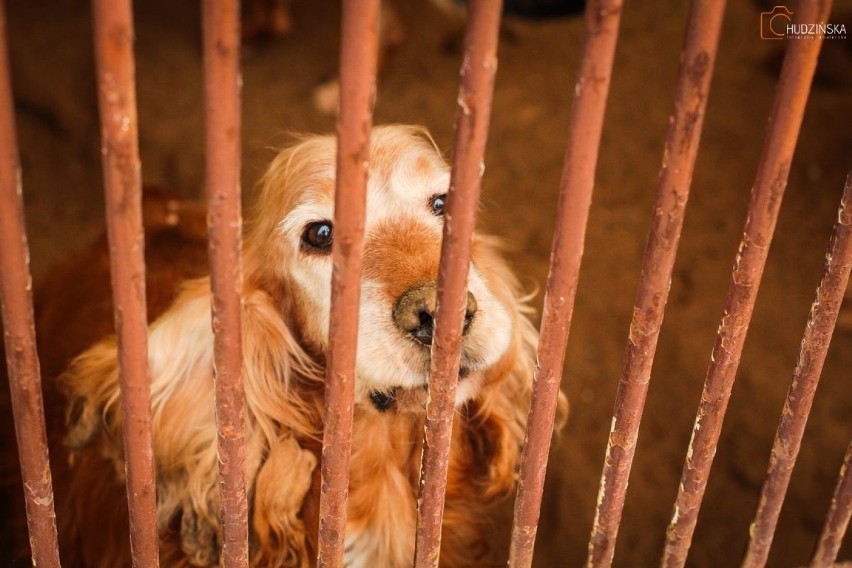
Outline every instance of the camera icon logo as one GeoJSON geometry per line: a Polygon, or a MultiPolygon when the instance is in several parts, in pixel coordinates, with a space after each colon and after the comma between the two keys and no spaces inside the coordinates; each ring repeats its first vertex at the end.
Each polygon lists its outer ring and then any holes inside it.
{"type": "Polygon", "coordinates": [[[783,5],[777,5],[770,11],[761,13],[760,26],[760,35],[762,39],[779,40],[785,39],[787,24],[792,22],[793,12],[783,5]]]}

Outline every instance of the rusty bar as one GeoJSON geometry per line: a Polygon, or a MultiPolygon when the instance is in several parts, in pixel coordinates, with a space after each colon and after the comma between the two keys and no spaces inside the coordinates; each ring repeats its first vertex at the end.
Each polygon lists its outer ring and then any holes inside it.
{"type": "MultiPolygon", "coordinates": [[[[767,132],[754,184],[742,241],[737,256],[722,318],[707,374],[670,524],[662,564],[667,567],[684,566],[687,556],[742,351],[778,215],[822,39],[789,40],[767,132]]],[[[796,24],[827,21],[831,0],[813,0],[801,2],[796,11],[796,24]]]]}
{"type": "Polygon", "coordinates": [[[772,449],[770,461],[756,514],[750,530],[750,539],[743,565],[748,567],[765,566],[768,556],[778,519],[799,450],[806,425],[852,267],[852,173],[849,174],[820,282],[802,341],[797,363],[772,449]]]}
{"type": "Polygon", "coordinates": [[[528,568],[532,562],[548,458],[568,336],[570,329],[594,184],[595,173],[620,21],[621,1],[607,2],[597,0],[587,5],[585,19],[586,32],[576,84],[557,210],[557,225],[552,245],[551,264],[541,324],[541,336],[538,348],[538,371],[533,382],[526,437],[521,459],[519,482],[515,505],[509,565],[516,568],[528,568]]]}
{"type": "Polygon", "coordinates": [[[102,136],[101,150],[105,184],[106,206],[115,324],[117,334],[126,479],[130,519],[130,540],[134,567],[148,568],[158,566],[158,534],[156,520],[156,497],[151,432],[150,381],[148,372],[144,245],[141,209],[141,179],[138,147],[132,14],[130,0],[93,0],[99,107],[102,136]]]}
{"type": "Polygon", "coordinates": [[[617,390],[613,422],[608,443],[587,561],[588,566],[609,566],[612,562],[652,368],[668,295],[689,193],[726,2],[715,0],[694,0],[689,16],[684,46],[681,56],[673,111],[665,147],[653,219],[647,242],[621,378],[617,390]]]}
{"type": "Polygon", "coordinates": [[[440,555],[441,533],[459,366],[463,322],[467,304],[467,288],[473,232],[475,225],[489,124],[494,83],[497,66],[497,48],[503,0],[475,0],[470,2],[455,124],[457,134],[449,187],[437,290],[437,308],[434,339],[431,350],[429,397],[426,412],[416,535],[414,566],[418,568],[437,568],[440,555]]]}
{"type": "Polygon", "coordinates": [[[810,564],[810,568],[828,568],[834,565],[852,515],[852,474],[852,441],[848,446],[831,503],[817,546],[810,564]]]}
{"type": "Polygon", "coordinates": [[[218,454],[223,525],[222,542],[222,559],[226,568],[248,567],[248,518],[245,476],[245,397],[242,369],[242,338],[241,329],[242,301],[240,167],[240,45],[238,0],[205,0],[203,4],[203,19],[206,116],[206,186],[208,206],[208,244],[211,276],[216,395],[216,414],[218,438],[218,454]]]}
{"type": "Polygon", "coordinates": [[[374,104],[377,60],[379,0],[347,0],[342,3],[343,17],[342,21],[340,67],[341,98],[337,123],[338,145],[334,229],[332,252],[333,264],[329,344],[324,405],[324,431],[321,468],[318,563],[321,568],[342,567],[348,492],[360,291],[360,283],[372,110],[374,104]]]}
{"type": "Polygon", "coordinates": [[[40,366],[37,353],[29,263],[29,253],[25,228],[20,169],[7,45],[5,1],[0,0],[0,304],[2,311],[7,369],[24,492],[33,566],[56,568],[60,566],[53,494],[41,386],[40,366]]]}

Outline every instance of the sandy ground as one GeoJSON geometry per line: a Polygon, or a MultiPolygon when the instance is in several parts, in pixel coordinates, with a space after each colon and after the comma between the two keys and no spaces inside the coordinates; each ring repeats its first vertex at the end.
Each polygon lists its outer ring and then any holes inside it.
{"type": "MultiPolygon", "coordinates": [[[[563,388],[572,402],[571,421],[553,451],[537,547],[536,566],[577,566],[583,562],[662,153],[688,2],[626,2],[563,388]]],[[[758,39],[759,5],[741,0],[730,2],[666,318],[660,341],[616,554],[616,566],[653,566],[659,557],[744,218],[780,63],[780,45],[758,39]]],[[[777,422],[820,269],[846,172],[852,167],[852,41],[827,42],[811,97],[767,269],[690,558],[690,566],[732,566],[741,558],[777,422]]],[[[8,2],[12,65],[33,270],[37,280],[101,232],[103,219],[89,4],[81,0],[8,2]]],[[[543,290],[574,79],[582,36],[582,21],[578,18],[543,22],[511,22],[502,44],[483,194],[482,224],[506,240],[511,260],[529,288],[543,290]]],[[[137,61],[143,178],[147,184],[174,188],[186,197],[199,196],[203,177],[203,111],[198,3],[149,0],[137,3],[137,61]]],[[[295,2],[295,29],[288,38],[248,47],[244,60],[243,179],[247,202],[264,167],[291,132],[324,132],[333,129],[333,120],[314,111],[309,100],[314,86],[335,73],[339,20],[336,2],[295,2]]],[[[818,533],[852,427],[852,328],[836,333],[772,551],[771,566],[799,566],[806,562],[818,533]]],[[[410,32],[379,91],[376,123],[401,122],[426,124],[443,148],[451,149],[460,54],[442,47],[451,22],[426,1],[399,3],[410,32]]],[[[495,524],[494,542],[499,555],[506,543],[510,503],[495,524]]],[[[838,20],[852,28],[852,4],[838,0],[838,20]]],[[[852,557],[849,538],[843,556],[852,557]]]]}

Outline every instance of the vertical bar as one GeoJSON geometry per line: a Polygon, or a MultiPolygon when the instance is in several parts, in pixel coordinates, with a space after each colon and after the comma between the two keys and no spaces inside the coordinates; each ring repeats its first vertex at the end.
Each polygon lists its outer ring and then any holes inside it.
{"type": "Polygon", "coordinates": [[[825,263],[822,279],[819,285],[802,341],[797,363],[772,449],[770,461],[754,521],[751,526],[750,539],[743,566],[764,566],[768,556],[778,519],[799,450],[806,425],[852,267],[852,173],[849,173],[825,263]]]}
{"type": "Polygon", "coordinates": [[[852,474],[852,441],[848,446],[828,513],[814,554],[810,564],[810,568],[828,568],[833,566],[838,554],[852,514],[852,474]]]}
{"type": "MultiPolygon", "coordinates": [[[[684,566],[687,556],[732,388],[777,219],[822,39],[789,40],[753,189],[742,241],[738,252],[721,322],[712,354],[682,475],[673,515],[667,533],[667,539],[662,564],[667,567],[684,566]]],[[[795,23],[800,24],[827,21],[831,0],[805,0],[796,8],[795,23]]]]}
{"type": "Polygon", "coordinates": [[[434,338],[431,351],[429,397],[426,411],[414,562],[417,568],[437,568],[440,554],[441,532],[460,357],[463,321],[467,303],[467,288],[471,251],[471,240],[475,224],[490,116],[494,82],[497,68],[497,50],[502,0],[472,0],[469,5],[468,19],[455,125],[457,133],[448,195],[437,289],[437,309],[434,338]]]}
{"type": "Polygon", "coordinates": [[[340,64],[341,99],[337,124],[338,146],[334,230],[332,253],[333,266],[328,358],[324,405],[324,432],[322,453],[318,561],[319,568],[334,568],[342,566],[348,492],[360,291],[360,282],[370,138],[375,89],[379,8],[379,0],[347,0],[342,2],[343,10],[340,64]]]}
{"type": "Polygon", "coordinates": [[[156,497],[151,432],[150,380],[148,373],[144,243],[141,209],[141,179],[138,146],[131,4],[129,0],[93,0],[99,107],[102,135],[101,149],[106,193],[106,206],[115,324],[117,334],[125,463],[130,521],[130,541],[134,567],[148,568],[158,566],[158,534],[156,520],[156,497]]]}
{"type": "Polygon", "coordinates": [[[245,397],[242,369],[242,337],[241,330],[242,302],[240,168],[240,63],[239,0],[204,0],[203,7],[204,60],[206,105],[206,186],[208,206],[208,243],[213,297],[212,312],[214,339],[216,410],[220,488],[222,499],[223,537],[222,559],[226,568],[243,568],[248,566],[248,519],[245,477],[245,397]]]}
{"type": "Polygon", "coordinates": [[[587,561],[588,566],[609,566],[612,562],[640,425],[646,399],[654,358],[667,300],[695,163],[725,7],[725,1],[695,0],[691,7],[684,46],[681,56],[673,111],[666,142],[652,224],[647,242],[622,373],[616,396],[614,418],[608,443],[587,561]]]}
{"type": "Polygon", "coordinates": [[[542,317],[540,341],[538,347],[538,370],[534,379],[525,440],[520,465],[520,474],[515,505],[509,565],[515,568],[528,568],[532,563],[549,452],[568,336],[572,319],[589,212],[593,192],[596,167],[620,21],[621,1],[594,0],[587,4],[585,19],[586,31],[579,72],[577,78],[557,209],[557,224],[552,246],[551,263],[542,317]]]}
{"type": "Polygon", "coordinates": [[[28,247],[25,228],[20,169],[7,45],[5,1],[0,0],[0,303],[2,307],[5,348],[18,450],[23,484],[33,566],[59,568],[59,559],[52,484],[42,397],[40,370],[36,346],[28,247]]]}

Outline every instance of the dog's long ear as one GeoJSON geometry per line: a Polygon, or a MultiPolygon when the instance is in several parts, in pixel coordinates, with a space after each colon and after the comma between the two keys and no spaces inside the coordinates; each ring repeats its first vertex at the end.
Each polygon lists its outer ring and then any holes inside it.
{"type": "MultiPolygon", "coordinates": [[[[512,336],[509,348],[497,365],[486,374],[481,395],[476,402],[469,420],[468,436],[475,451],[482,453],[480,463],[488,463],[487,483],[484,488],[486,497],[496,497],[508,494],[514,490],[520,453],[524,439],[532,381],[535,373],[538,333],[529,318],[532,311],[518,281],[499,253],[499,244],[495,239],[479,236],[473,245],[478,268],[496,296],[509,311],[512,321],[512,336]]],[[[560,391],[555,426],[556,431],[563,426],[567,417],[567,401],[560,391]]]]}
{"type": "Polygon", "coordinates": [[[499,254],[496,240],[480,236],[475,237],[473,255],[475,266],[487,283],[489,289],[509,313],[511,321],[511,338],[508,348],[497,364],[483,374],[480,394],[467,403],[458,415],[454,435],[452,458],[448,475],[447,498],[445,507],[442,554],[441,561],[449,565],[470,566],[482,564],[489,547],[484,537],[488,515],[488,505],[511,494],[516,485],[518,463],[525,432],[531,385],[534,374],[538,334],[529,320],[530,311],[516,279],[499,254]]]}
{"type": "MultiPolygon", "coordinates": [[[[209,287],[205,279],[188,284],[171,308],[151,326],[148,343],[154,457],[157,474],[158,524],[162,531],[178,518],[183,538],[180,546],[196,565],[215,560],[217,555],[218,505],[216,434],[213,409],[212,351],[209,287]]],[[[58,382],[68,401],[66,445],[72,450],[93,446],[111,461],[119,480],[123,478],[124,459],[116,342],[111,338],[94,346],[75,359],[58,382]]]]}
{"type": "MultiPolygon", "coordinates": [[[[213,374],[213,343],[209,281],[204,279],[188,283],[171,308],[152,325],[149,335],[149,356],[154,456],[157,470],[158,518],[160,529],[164,530],[180,517],[181,547],[194,563],[203,565],[216,560],[219,549],[214,536],[219,533],[219,493],[213,374]]],[[[319,381],[316,366],[300,348],[268,295],[259,291],[248,291],[244,297],[243,330],[244,373],[247,422],[247,482],[251,485],[266,451],[285,431],[304,436],[315,436],[318,425],[316,403],[305,402],[295,382],[315,383],[319,381]]],[[[69,401],[67,444],[73,449],[97,442],[114,458],[117,471],[122,471],[121,418],[115,342],[108,339],[78,357],[59,381],[69,401]]]]}

